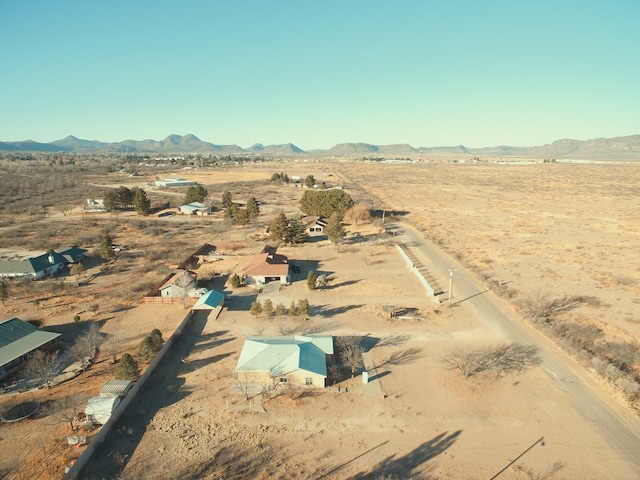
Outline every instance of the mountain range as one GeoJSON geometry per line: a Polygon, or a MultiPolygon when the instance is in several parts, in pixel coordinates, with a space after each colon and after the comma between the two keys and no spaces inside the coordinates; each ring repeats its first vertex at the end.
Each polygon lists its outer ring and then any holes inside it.
{"type": "Polygon", "coordinates": [[[68,152],[101,154],[118,153],[148,153],[167,154],[190,153],[231,154],[256,154],[268,156],[317,155],[342,157],[357,156],[383,157],[429,155],[464,155],[504,157],[559,158],[586,159],[640,159],[640,135],[584,140],[561,139],[545,145],[528,147],[500,146],[476,148],[469,148],[464,146],[414,147],[408,144],[376,145],[365,143],[346,143],[338,144],[327,150],[313,150],[305,151],[291,143],[267,146],[257,143],[247,149],[236,145],[220,145],[203,141],[191,133],[183,136],[173,134],[162,140],[129,140],[109,143],[92,140],[79,139],[73,136],[47,143],[41,143],[30,140],[0,142],[0,152],[68,152]]]}

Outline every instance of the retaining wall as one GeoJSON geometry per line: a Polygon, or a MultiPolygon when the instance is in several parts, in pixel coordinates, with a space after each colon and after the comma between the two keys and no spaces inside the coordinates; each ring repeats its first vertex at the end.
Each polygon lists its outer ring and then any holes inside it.
{"type": "Polygon", "coordinates": [[[420,270],[420,268],[424,269],[425,268],[419,265],[415,265],[413,260],[409,256],[405,250],[407,248],[399,242],[396,242],[396,247],[401,256],[405,259],[409,269],[411,269],[421,283],[427,291],[432,301],[436,303],[440,303],[439,297],[437,293],[424,276],[420,270]]]}

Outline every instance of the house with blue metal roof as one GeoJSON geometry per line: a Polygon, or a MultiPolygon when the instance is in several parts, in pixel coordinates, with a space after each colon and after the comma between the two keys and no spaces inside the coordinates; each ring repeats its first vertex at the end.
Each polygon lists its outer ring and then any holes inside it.
{"type": "Polygon", "coordinates": [[[296,335],[294,336],[253,336],[246,339],[235,370],[239,380],[254,383],[270,384],[274,381],[302,386],[321,388],[326,386],[327,372],[327,363],[332,361],[334,352],[333,337],[329,335],[296,335]]]}

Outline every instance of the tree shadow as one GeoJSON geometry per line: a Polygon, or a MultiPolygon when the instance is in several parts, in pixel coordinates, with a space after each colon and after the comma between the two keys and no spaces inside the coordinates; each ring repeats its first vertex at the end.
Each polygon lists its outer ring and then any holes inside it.
{"type": "Polygon", "coordinates": [[[80,478],[115,478],[122,470],[122,465],[118,464],[110,453],[116,452],[130,459],[136,450],[145,432],[158,411],[180,401],[192,393],[184,387],[185,379],[182,375],[223,359],[235,353],[225,353],[198,360],[182,362],[205,339],[205,348],[210,349],[230,341],[225,336],[228,331],[218,331],[204,336],[200,335],[207,323],[207,312],[197,312],[181,335],[176,338],[171,348],[150,376],[140,391],[132,400],[127,409],[114,426],[110,434],[96,450],[91,461],[81,473],[80,478]]]}
{"type": "Polygon", "coordinates": [[[319,289],[324,290],[330,290],[335,289],[341,287],[352,285],[359,283],[362,280],[349,280],[338,283],[334,283],[328,284],[319,288],[319,289]]]}
{"type": "Polygon", "coordinates": [[[388,358],[381,363],[377,365],[377,368],[382,368],[384,367],[401,365],[413,362],[414,361],[423,357],[422,349],[416,347],[412,347],[405,350],[393,352],[388,358]]]}
{"type": "Polygon", "coordinates": [[[340,314],[345,313],[349,311],[363,307],[365,305],[359,304],[352,305],[345,305],[337,307],[324,305],[319,305],[311,308],[314,315],[325,317],[329,317],[340,314]]]}
{"type": "Polygon", "coordinates": [[[292,333],[299,333],[305,335],[309,335],[330,332],[337,329],[341,326],[340,322],[333,320],[327,320],[329,321],[317,322],[309,321],[300,323],[293,329],[292,333]]]}
{"type": "Polygon", "coordinates": [[[430,468],[425,464],[437,456],[443,453],[454,444],[462,431],[458,430],[449,435],[445,432],[422,444],[406,455],[398,457],[391,455],[380,462],[368,472],[360,472],[354,476],[348,478],[349,480],[364,479],[373,479],[389,477],[398,478],[404,478],[425,479],[433,478],[428,475],[430,468]]]}

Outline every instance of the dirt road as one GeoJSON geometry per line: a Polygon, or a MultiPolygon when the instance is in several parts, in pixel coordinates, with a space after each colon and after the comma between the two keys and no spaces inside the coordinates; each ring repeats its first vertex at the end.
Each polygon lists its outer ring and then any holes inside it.
{"type": "Polygon", "coordinates": [[[611,450],[617,452],[623,462],[631,467],[640,475],[640,421],[628,414],[592,381],[581,371],[582,367],[577,364],[545,337],[524,323],[520,317],[501,299],[475,278],[453,259],[436,246],[424,240],[421,234],[408,225],[402,224],[396,235],[406,244],[410,244],[412,249],[444,289],[444,294],[440,297],[447,303],[449,295],[450,270],[454,270],[453,286],[451,294],[451,302],[454,306],[464,303],[467,308],[472,308],[489,329],[498,329],[511,341],[538,347],[543,361],[542,368],[552,379],[559,390],[563,392],[568,404],[605,440],[611,450]]]}

